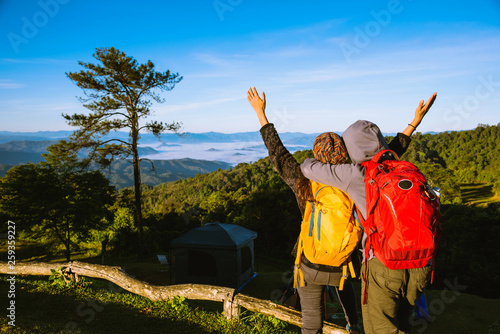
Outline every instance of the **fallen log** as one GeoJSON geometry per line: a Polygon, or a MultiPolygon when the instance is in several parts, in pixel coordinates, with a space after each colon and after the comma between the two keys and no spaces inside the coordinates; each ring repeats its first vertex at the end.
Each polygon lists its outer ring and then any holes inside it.
{"type": "Polygon", "coordinates": [[[66,273],[102,279],[107,280],[128,291],[145,297],[153,301],[166,300],[173,298],[175,296],[182,296],[188,299],[217,301],[232,300],[235,290],[231,288],[198,284],[182,284],[167,286],[159,286],[138,280],[124,272],[120,267],[86,263],[77,261],[73,261],[65,263],[20,262],[15,264],[15,272],[14,274],[6,262],[0,262],[0,273],[4,274],[19,275],[35,275],[46,276],[52,274],[51,270],[58,270],[60,267],[66,273]]]}
{"type": "MultiPolygon", "coordinates": [[[[140,295],[154,301],[168,300],[178,295],[187,299],[216,301],[223,302],[224,315],[229,319],[235,319],[239,317],[238,307],[242,307],[252,312],[256,312],[279,319],[300,327],[302,326],[301,313],[291,308],[268,301],[240,294],[235,294],[235,289],[217,286],[198,284],[182,284],[167,286],[157,286],[137,279],[127,274],[120,267],[86,263],[77,261],[73,261],[65,263],[24,262],[17,262],[14,269],[6,262],[0,262],[0,274],[17,275],[28,275],[47,276],[52,274],[52,270],[60,270],[65,274],[92,277],[107,280],[132,293],[140,295]]],[[[330,323],[324,322],[323,333],[328,334],[343,334],[348,333],[345,329],[330,323]]]]}
{"type": "MultiPolygon", "coordinates": [[[[234,299],[233,303],[238,305],[252,312],[256,312],[275,317],[281,320],[302,328],[302,320],[300,312],[289,307],[271,302],[267,300],[263,300],[249,296],[237,294],[234,299]]],[[[323,326],[323,334],[343,334],[347,333],[346,329],[330,323],[325,322],[323,326]]]]}

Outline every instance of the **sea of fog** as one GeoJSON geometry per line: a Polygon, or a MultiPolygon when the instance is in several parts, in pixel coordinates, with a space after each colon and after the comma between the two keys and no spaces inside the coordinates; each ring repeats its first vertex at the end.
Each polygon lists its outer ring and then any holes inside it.
{"type": "MultiPolygon", "coordinates": [[[[213,160],[226,162],[233,165],[244,162],[248,163],[256,161],[268,155],[268,152],[262,141],[258,142],[242,142],[220,143],[197,143],[161,144],[163,143],[143,145],[142,147],[150,147],[159,152],[156,154],[143,155],[143,158],[147,158],[153,160],[164,160],[188,158],[202,160],[213,160]]],[[[311,148],[301,145],[286,145],[290,152],[311,148]]]]}

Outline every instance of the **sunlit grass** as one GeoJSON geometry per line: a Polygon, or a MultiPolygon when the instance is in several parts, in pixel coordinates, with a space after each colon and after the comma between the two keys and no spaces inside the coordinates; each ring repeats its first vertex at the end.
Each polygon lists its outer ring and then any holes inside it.
{"type": "Polygon", "coordinates": [[[500,202],[500,197],[496,196],[493,191],[493,185],[489,184],[477,183],[469,183],[460,185],[460,190],[463,203],[476,205],[480,206],[484,206],[492,203],[500,202]]]}
{"type": "MultiPolygon", "coordinates": [[[[244,313],[239,321],[227,321],[222,311],[222,303],[219,310],[206,310],[195,303],[191,303],[182,298],[175,298],[167,301],[153,302],[146,298],[129,293],[110,283],[104,281],[88,279],[86,284],[71,288],[51,284],[46,278],[32,277],[16,277],[16,328],[8,325],[9,319],[2,317],[0,321],[0,333],[77,333],[152,333],[298,333],[298,329],[276,319],[250,313],[244,313]]],[[[1,276],[0,285],[2,292],[6,292],[7,286],[6,276],[1,276]]]]}

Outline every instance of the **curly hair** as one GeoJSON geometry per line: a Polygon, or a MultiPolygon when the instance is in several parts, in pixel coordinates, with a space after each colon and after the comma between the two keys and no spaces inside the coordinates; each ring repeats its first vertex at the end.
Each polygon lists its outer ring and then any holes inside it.
{"type": "MultiPolygon", "coordinates": [[[[314,157],[318,160],[324,163],[335,164],[342,164],[348,161],[349,157],[343,141],[341,137],[335,133],[331,132],[325,132],[316,137],[313,148],[314,157]]],[[[297,182],[297,189],[299,200],[304,203],[307,201],[315,202],[313,193],[312,193],[310,180],[302,176],[297,182]]]]}

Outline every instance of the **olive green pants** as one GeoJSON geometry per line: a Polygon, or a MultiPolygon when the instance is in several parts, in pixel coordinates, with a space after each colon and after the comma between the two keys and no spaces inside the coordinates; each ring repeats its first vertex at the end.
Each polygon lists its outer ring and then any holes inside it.
{"type": "Polygon", "coordinates": [[[411,329],[410,320],[412,316],[416,301],[420,298],[430,279],[432,269],[430,265],[423,268],[390,270],[377,259],[373,258],[363,265],[361,270],[362,284],[362,292],[361,297],[363,300],[365,285],[367,290],[366,303],[362,308],[363,326],[366,334],[370,334],[409,333],[411,329]],[[367,266],[366,285],[364,276],[366,264],[367,266]]]}

